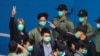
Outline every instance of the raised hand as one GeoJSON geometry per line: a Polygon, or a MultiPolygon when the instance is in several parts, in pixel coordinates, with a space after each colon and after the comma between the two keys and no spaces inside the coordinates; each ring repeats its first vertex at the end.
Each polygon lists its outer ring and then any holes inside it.
{"type": "Polygon", "coordinates": [[[55,29],[56,27],[54,24],[48,21],[49,24],[51,28],[55,29]]]}
{"type": "Polygon", "coordinates": [[[16,13],[16,6],[13,6],[11,16],[14,17],[16,13]]]}

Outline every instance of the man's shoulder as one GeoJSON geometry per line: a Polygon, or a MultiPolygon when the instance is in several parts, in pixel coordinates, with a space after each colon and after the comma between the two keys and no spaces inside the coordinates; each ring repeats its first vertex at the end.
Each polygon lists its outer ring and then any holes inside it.
{"type": "Polygon", "coordinates": [[[57,16],[53,18],[55,19],[52,21],[58,21],[59,17],[57,16]]]}
{"type": "Polygon", "coordinates": [[[71,19],[67,17],[66,16],[66,20],[71,21],[71,19]]]}
{"type": "Polygon", "coordinates": [[[37,43],[34,47],[35,50],[37,51],[42,50],[43,46],[43,43],[41,41],[37,43]]]}
{"type": "Polygon", "coordinates": [[[8,56],[16,56],[16,53],[9,53],[8,56]]]}
{"type": "Polygon", "coordinates": [[[36,32],[38,27],[36,27],[34,28],[28,32],[36,32]]]}
{"type": "Polygon", "coordinates": [[[75,53],[74,56],[81,56],[77,53],[75,53]]]}
{"type": "Polygon", "coordinates": [[[93,26],[89,23],[87,23],[87,26],[91,26],[91,27],[93,26]]]}

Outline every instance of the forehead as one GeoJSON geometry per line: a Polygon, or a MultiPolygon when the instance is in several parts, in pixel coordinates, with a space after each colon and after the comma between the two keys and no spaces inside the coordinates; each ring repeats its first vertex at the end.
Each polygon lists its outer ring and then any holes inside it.
{"type": "Polygon", "coordinates": [[[49,36],[50,36],[50,33],[45,33],[42,35],[49,36]]]}
{"type": "Polygon", "coordinates": [[[83,31],[77,31],[77,33],[81,33],[83,31]]]}
{"type": "Polygon", "coordinates": [[[24,23],[22,21],[18,21],[19,25],[20,24],[24,23]]]}
{"type": "Polygon", "coordinates": [[[17,22],[19,24],[24,24],[24,23],[23,19],[18,19],[17,22]]]}
{"type": "Polygon", "coordinates": [[[41,16],[39,20],[46,20],[46,17],[42,16],[42,18],[41,16]]]}

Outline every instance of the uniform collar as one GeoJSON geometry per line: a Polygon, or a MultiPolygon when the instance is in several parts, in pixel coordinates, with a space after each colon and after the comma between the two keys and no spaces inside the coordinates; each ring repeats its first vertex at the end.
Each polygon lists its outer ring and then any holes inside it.
{"type": "Polygon", "coordinates": [[[63,20],[61,20],[61,17],[58,17],[58,21],[63,22],[68,18],[65,16],[62,17],[63,20]]]}

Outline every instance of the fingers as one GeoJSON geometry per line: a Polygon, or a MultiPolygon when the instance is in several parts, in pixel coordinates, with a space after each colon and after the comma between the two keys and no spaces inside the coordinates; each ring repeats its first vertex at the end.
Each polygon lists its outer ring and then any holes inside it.
{"type": "Polygon", "coordinates": [[[13,9],[16,9],[16,6],[13,6],[13,9]]]}
{"type": "Polygon", "coordinates": [[[16,10],[16,6],[13,6],[12,11],[15,12],[16,10]]]}
{"type": "Polygon", "coordinates": [[[53,23],[49,22],[47,23],[49,23],[51,27],[55,29],[56,27],[53,23]]]}
{"type": "Polygon", "coordinates": [[[13,11],[16,11],[16,6],[13,6],[13,11]]]}
{"type": "Polygon", "coordinates": [[[12,10],[12,14],[11,17],[14,17],[16,13],[16,6],[13,6],[12,10]]]}
{"type": "Polygon", "coordinates": [[[48,21],[46,21],[50,24],[52,22],[48,21]]]}
{"type": "Polygon", "coordinates": [[[51,25],[53,25],[53,23],[49,21],[47,22],[51,25]]]}

